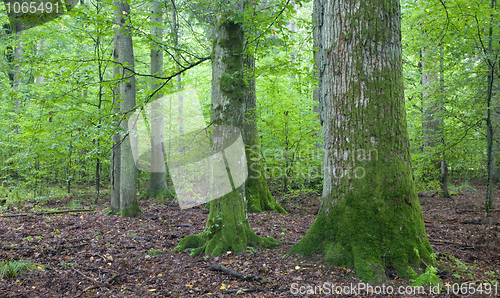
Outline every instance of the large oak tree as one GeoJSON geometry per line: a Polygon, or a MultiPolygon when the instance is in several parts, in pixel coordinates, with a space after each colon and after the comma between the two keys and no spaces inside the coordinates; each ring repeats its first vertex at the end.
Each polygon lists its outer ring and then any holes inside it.
{"type": "Polygon", "coordinates": [[[323,125],[324,173],[324,184],[321,208],[315,221],[305,236],[290,252],[303,254],[322,253],[328,263],[355,269],[357,276],[366,281],[380,283],[386,279],[385,269],[392,268],[403,278],[415,278],[417,270],[433,263],[432,250],[426,235],[422,214],[412,178],[404,99],[401,50],[401,17],[399,0],[315,0],[314,17],[316,24],[314,35],[317,50],[315,54],[319,85],[315,94],[319,100],[323,125]]]}

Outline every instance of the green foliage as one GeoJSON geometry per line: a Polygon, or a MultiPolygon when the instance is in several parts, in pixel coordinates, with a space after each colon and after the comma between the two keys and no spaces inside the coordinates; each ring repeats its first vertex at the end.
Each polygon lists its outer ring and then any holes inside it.
{"type": "Polygon", "coordinates": [[[257,55],[262,58],[258,60],[256,73],[257,79],[257,95],[258,105],[256,114],[259,122],[261,153],[265,176],[271,181],[271,185],[279,185],[286,193],[293,187],[299,187],[306,188],[315,187],[314,182],[322,178],[322,149],[321,128],[318,114],[312,110],[318,103],[312,100],[312,92],[316,84],[312,66],[312,42],[311,37],[308,33],[313,28],[306,7],[293,12],[293,17],[297,31],[292,37],[282,32],[271,35],[265,40],[275,46],[262,49],[257,55]]]}
{"type": "MultiPolygon", "coordinates": [[[[499,19],[499,8],[491,9],[489,1],[479,2],[474,5],[461,0],[445,1],[424,1],[404,0],[402,4],[403,61],[404,65],[405,87],[408,126],[411,144],[413,174],[416,181],[417,190],[423,191],[437,188],[439,184],[439,169],[432,165],[432,160],[438,156],[447,160],[450,178],[471,179],[484,179],[486,171],[486,152],[485,121],[486,113],[485,104],[486,92],[487,48],[489,27],[491,26],[495,37],[500,29],[498,22],[490,22],[491,19],[499,19]],[[430,104],[442,104],[443,109],[432,116],[443,119],[443,139],[433,148],[425,147],[422,132],[423,111],[422,98],[422,62],[421,53],[424,49],[427,53],[429,61],[426,65],[430,72],[434,72],[436,76],[432,82],[438,92],[431,93],[430,104]],[[439,67],[442,58],[443,72],[439,67]]],[[[493,55],[498,55],[500,48],[499,42],[493,42],[493,55]]]]}
{"type": "Polygon", "coordinates": [[[425,273],[424,273],[420,275],[412,282],[411,286],[416,287],[426,286],[424,287],[432,286],[439,286],[440,291],[443,285],[441,278],[437,275],[438,271],[435,267],[429,265],[426,269],[425,273]]]}
{"type": "Polygon", "coordinates": [[[153,250],[155,249],[151,250],[147,253],[149,256],[153,256],[165,254],[165,252],[160,250],[153,250]]]}
{"type": "Polygon", "coordinates": [[[37,265],[34,263],[30,261],[25,261],[21,259],[22,260],[6,260],[0,261],[0,279],[9,278],[14,278],[21,274],[22,274],[23,271],[31,271],[35,269],[37,265]]]}

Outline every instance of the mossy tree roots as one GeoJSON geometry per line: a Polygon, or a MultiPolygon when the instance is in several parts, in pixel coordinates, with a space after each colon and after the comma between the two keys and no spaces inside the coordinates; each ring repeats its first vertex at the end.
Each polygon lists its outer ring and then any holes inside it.
{"type": "Polygon", "coordinates": [[[279,213],[287,213],[274,198],[271,194],[264,176],[261,164],[256,155],[252,150],[246,150],[249,176],[245,184],[245,189],[247,202],[248,212],[259,213],[266,211],[275,211],[279,213]]]}
{"type": "Polygon", "coordinates": [[[275,247],[279,245],[278,241],[271,237],[264,238],[257,235],[252,231],[245,213],[244,202],[239,190],[238,189],[220,198],[210,202],[210,211],[205,230],[200,234],[188,236],[182,239],[176,247],[174,251],[182,251],[191,247],[191,254],[196,255],[203,253],[207,255],[219,255],[228,251],[236,252],[241,252],[248,246],[252,247],[257,246],[268,248],[275,247]]]}
{"type": "Polygon", "coordinates": [[[317,27],[314,33],[316,67],[318,71],[318,89],[314,95],[320,104],[320,115],[323,126],[323,192],[321,208],[315,221],[305,236],[290,252],[308,255],[315,253],[323,254],[326,262],[338,266],[354,268],[357,276],[366,282],[383,283],[386,279],[385,269],[390,268],[396,270],[400,278],[408,279],[416,277],[416,272],[428,265],[435,265],[431,247],[426,235],[422,214],[412,178],[406,115],[401,54],[401,15],[400,4],[398,0],[372,1],[325,0],[319,1],[313,12],[317,27]],[[344,14],[349,16],[342,18],[335,17],[344,14]]]}
{"type": "Polygon", "coordinates": [[[425,232],[425,228],[421,219],[421,211],[418,204],[408,204],[416,199],[409,200],[403,196],[396,196],[388,200],[393,200],[392,204],[386,204],[374,194],[364,193],[365,199],[362,199],[362,195],[347,194],[345,199],[335,205],[327,213],[327,208],[321,210],[311,228],[300,242],[288,252],[306,255],[317,253],[323,254],[325,262],[337,266],[355,269],[358,277],[365,281],[380,284],[386,280],[385,269],[390,268],[396,270],[399,276],[405,279],[416,278],[416,271],[424,269],[426,265],[434,265],[431,257],[432,251],[425,232]],[[401,199],[406,202],[396,205],[401,199]]]}
{"type": "Polygon", "coordinates": [[[145,199],[154,198],[158,200],[165,200],[163,199],[170,200],[175,198],[174,193],[168,188],[167,183],[165,176],[165,173],[155,172],[150,172],[150,181],[148,189],[141,195],[139,199],[143,200],[145,199]]]}

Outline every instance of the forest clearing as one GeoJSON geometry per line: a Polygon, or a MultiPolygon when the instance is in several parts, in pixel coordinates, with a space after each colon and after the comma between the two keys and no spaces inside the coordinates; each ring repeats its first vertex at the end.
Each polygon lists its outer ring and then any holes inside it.
{"type": "Polygon", "coordinates": [[[463,297],[497,296],[499,284],[500,164],[500,14],[496,0],[466,2],[459,0],[81,0],[5,0],[0,3],[0,243],[0,297],[263,297],[328,296],[463,297]]]}

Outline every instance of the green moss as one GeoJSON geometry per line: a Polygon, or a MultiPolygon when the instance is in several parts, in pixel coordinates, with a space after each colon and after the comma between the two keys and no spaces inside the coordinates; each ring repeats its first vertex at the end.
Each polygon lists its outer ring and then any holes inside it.
{"type": "MultiPolygon", "coordinates": [[[[246,196],[248,212],[259,213],[266,211],[274,211],[285,214],[287,213],[272,196],[268,188],[267,183],[263,174],[263,171],[258,154],[258,145],[252,149],[246,148],[248,175],[245,185],[245,196],[246,196]]],[[[250,140],[254,144],[258,142],[255,140],[250,140]]]]}
{"type": "Polygon", "coordinates": [[[187,236],[181,240],[174,250],[178,251],[182,251],[188,248],[193,248],[190,254],[195,255],[203,252],[207,255],[219,255],[228,251],[231,251],[236,253],[245,250],[247,246],[275,247],[279,244],[274,238],[266,238],[260,237],[253,232],[251,230],[248,220],[245,215],[245,210],[242,198],[238,189],[216,200],[210,202],[211,205],[209,217],[206,226],[205,231],[199,234],[187,236]]]}
{"type": "Polygon", "coordinates": [[[357,179],[345,176],[333,179],[334,187],[328,197],[324,198],[322,207],[315,222],[301,241],[289,252],[307,255],[315,253],[323,254],[326,262],[338,266],[354,268],[358,277],[367,282],[380,283],[386,281],[385,268],[395,269],[401,278],[412,279],[425,267],[424,263],[430,265],[436,262],[431,258],[432,250],[426,235],[420,207],[413,183],[409,162],[408,138],[404,107],[401,68],[392,69],[373,70],[368,77],[361,68],[356,70],[365,80],[364,95],[368,105],[355,105],[354,101],[360,97],[361,88],[357,78],[353,78],[345,96],[336,96],[345,102],[340,102],[344,130],[336,133],[351,140],[334,149],[353,153],[360,148],[370,151],[376,150],[378,156],[364,161],[349,159],[342,164],[343,169],[362,167],[365,173],[364,177],[357,179]],[[372,138],[377,142],[372,143],[372,138]]]}
{"type": "Polygon", "coordinates": [[[121,209],[120,212],[121,216],[126,217],[135,217],[142,213],[139,206],[137,202],[133,202],[128,208],[121,209]]]}
{"type": "Polygon", "coordinates": [[[150,198],[154,198],[158,200],[173,199],[175,198],[175,195],[166,187],[162,188],[158,188],[154,190],[149,190],[151,189],[146,190],[139,198],[139,200],[145,200],[150,198]]]}

